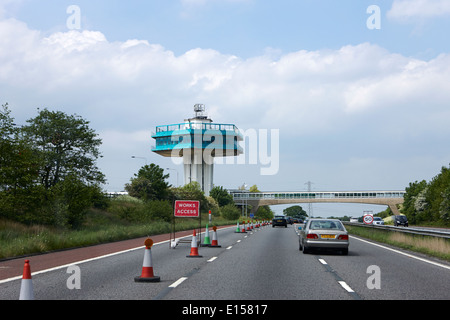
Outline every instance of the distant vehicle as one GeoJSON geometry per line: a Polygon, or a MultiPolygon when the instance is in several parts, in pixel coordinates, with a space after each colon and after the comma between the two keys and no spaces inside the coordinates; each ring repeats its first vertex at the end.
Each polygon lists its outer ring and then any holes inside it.
{"type": "Polygon", "coordinates": [[[293,222],[293,218],[289,216],[287,216],[286,219],[287,223],[291,224],[292,226],[293,222]]]}
{"type": "Polygon", "coordinates": [[[373,223],[371,224],[376,225],[384,225],[384,222],[381,217],[374,217],[373,219],[373,223]]]}
{"type": "Polygon", "coordinates": [[[304,228],[299,227],[299,250],[306,254],[310,252],[313,249],[320,249],[337,250],[341,251],[343,255],[348,255],[349,239],[348,233],[343,224],[337,219],[309,219],[304,228]]]}
{"type": "Polygon", "coordinates": [[[397,226],[402,225],[406,227],[408,227],[408,220],[406,216],[402,215],[397,215],[393,217],[394,222],[394,226],[397,226]]]}
{"type": "Polygon", "coordinates": [[[350,218],[350,222],[352,223],[356,223],[359,222],[358,218],[350,218]]]}
{"type": "Polygon", "coordinates": [[[285,216],[275,216],[273,220],[272,221],[272,227],[278,226],[282,226],[287,227],[287,220],[285,216]]]}

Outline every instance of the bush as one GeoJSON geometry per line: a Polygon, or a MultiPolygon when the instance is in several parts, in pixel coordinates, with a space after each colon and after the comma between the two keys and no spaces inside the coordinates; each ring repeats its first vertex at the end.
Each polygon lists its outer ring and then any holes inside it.
{"type": "Polygon", "coordinates": [[[221,212],[221,216],[225,219],[230,220],[238,220],[241,214],[238,208],[233,204],[228,204],[220,208],[221,212]]]}
{"type": "Polygon", "coordinates": [[[154,221],[154,220],[158,220],[162,221],[169,222],[172,220],[173,210],[172,212],[172,207],[169,201],[165,200],[152,200],[154,201],[149,201],[146,205],[146,209],[148,212],[150,219],[154,221]]]}

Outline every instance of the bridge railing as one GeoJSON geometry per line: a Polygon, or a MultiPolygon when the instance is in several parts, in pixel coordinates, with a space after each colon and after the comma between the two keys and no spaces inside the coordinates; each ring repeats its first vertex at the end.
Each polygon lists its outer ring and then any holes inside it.
{"type": "Polygon", "coordinates": [[[276,200],[299,199],[373,199],[382,198],[384,199],[403,198],[406,192],[404,191],[360,191],[338,192],[334,191],[320,192],[261,192],[257,193],[237,191],[230,191],[234,200],[253,200],[272,199],[276,200]]]}

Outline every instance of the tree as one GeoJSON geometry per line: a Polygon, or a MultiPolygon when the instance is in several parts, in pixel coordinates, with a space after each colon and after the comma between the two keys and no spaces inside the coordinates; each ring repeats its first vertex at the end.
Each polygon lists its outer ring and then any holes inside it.
{"type": "Polygon", "coordinates": [[[448,224],[450,221],[450,186],[443,192],[442,197],[443,195],[443,200],[440,205],[440,209],[439,211],[440,215],[440,219],[444,222],[448,224]]]}
{"type": "Polygon", "coordinates": [[[94,201],[98,203],[104,195],[99,185],[105,181],[104,176],[97,168],[95,163],[100,154],[98,150],[101,140],[96,138],[95,132],[89,128],[88,122],[77,116],[68,116],[62,112],[51,112],[46,109],[39,112],[38,116],[27,121],[29,125],[19,128],[14,126],[9,110],[6,104],[0,114],[0,146],[1,150],[0,159],[0,211],[2,216],[24,223],[54,225],[60,227],[76,228],[82,224],[86,213],[86,209],[93,205],[94,201]]]}
{"type": "Polygon", "coordinates": [[[406,192],[404,196],[404,201],[403,206],[401,212],[406,215],[408,219],[411,224],[415,224],[417,222],[416,215],[417,213],[415,209],[417,200],[417,198],[421,192],[423,192],[427,186],[427,182],[425,180],[419,181],[421,182],[415,181],[414,183],[410,183],[408,187],[405,190],[406,192]]]}
{"type": "Polygon", "coordinates": [[[70,175],[76,176],[78,179],[87,184],[96,184],[105,182],[105,177],[99,170],[96,165],[96,161],[100,156],[99,147],[101,143],[93,129],[89,128],[89,122],[76,115],[68,115],[59,111],[51,111],[45,109],[38,112],[38,116],[26,121],[30,124],[23,127],[22,131],[27,141],[34,146],[34,150],[38,153],[40,160],[39,175],[41,184],[47,189],[49,189],[70,175]]]}
{"type": "Polygon", "coordinates": [[[125,188],[131,196],[147,201],[152,200],[165,200],[169,199],[169,184],[165,180],[169,178],[169,174],[164,174],[164,170],[157,165],[152,163],[152,164],[143,166],[138,172],[131,180],[131,184],[126,184],[125,188]]]}
{"type": "Polygon", "coordinates": [[[200,201],[200,207],[201,211],[205,212],[205,211],[209,210],[209,204],[199,183],[195,181],[193,181],[180,188],[174,188],[173,191],[175,199],[180,200],[195,200],[200,201]]]}
{"type": "Polygon", "coordinates": [[[269,220],[273,219],[274,215],[273,211],[271,210],[269,206],[262,206],[258,207],[256,214],[255,212],[255,217],[259,219],[269,220]]]}
{"type": "Polygon", "coordinates": [[[283,214],[287,216],[289,216],[297,218],[304,217],[308,216],[306,212],[301,206],[297,205],[286,208],[286,209],[283,210],[283,214]]]}
{"type": "Polygon", "coordinates": [[[220,208],[228,204],[233,203],[233,198],[231,194],[221,186],[215,186],[210,192],[210,196],[216,200],[220,208]]]}

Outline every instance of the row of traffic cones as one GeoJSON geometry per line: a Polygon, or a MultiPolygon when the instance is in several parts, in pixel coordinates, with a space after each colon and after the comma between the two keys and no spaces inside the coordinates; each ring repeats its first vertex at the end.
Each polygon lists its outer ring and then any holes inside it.
{"type": "Polygon", "coordinates": [[[268,224],[269,223],[264,221],[262,222],[257,221],[256,223],[255,223],[248,221],[247,220],[247,224],[243,223],[241,227],[238,220],[237,224],[237,228],[235,232],[236,233],[245,233],[249,231],[251,231],[255,228],[260,228],[258,227],[264,226],[268,224]]]}
{"type": "MultiPolygon", "coordinates": [[[[135,282],[160,282],[160,277],[154,275],[151,251],[151,249],[153,242],[149,237],[145,242],[145,248],[143,266],[141,275],[134,278],[135,282]]],[[[19,300],[34,300],[34,296],[31,272],[30,264],[30,260],[25,260],[22,279],[19,300]]],[[[207,224],[204,242],[201,246],[216,247],[222,247],[218,244],[216,226],[213,227],[212,242],[209,237],[209,229],[207,224]]],[[[191,244],[191,249],[190,254],[186,257],[193,258],[202,258],[198,251],[198,242],[195,229],[194,228],[191,244]]],[[[239,228],[239,222],[238,224],[238,230],[239,228]]]]}

